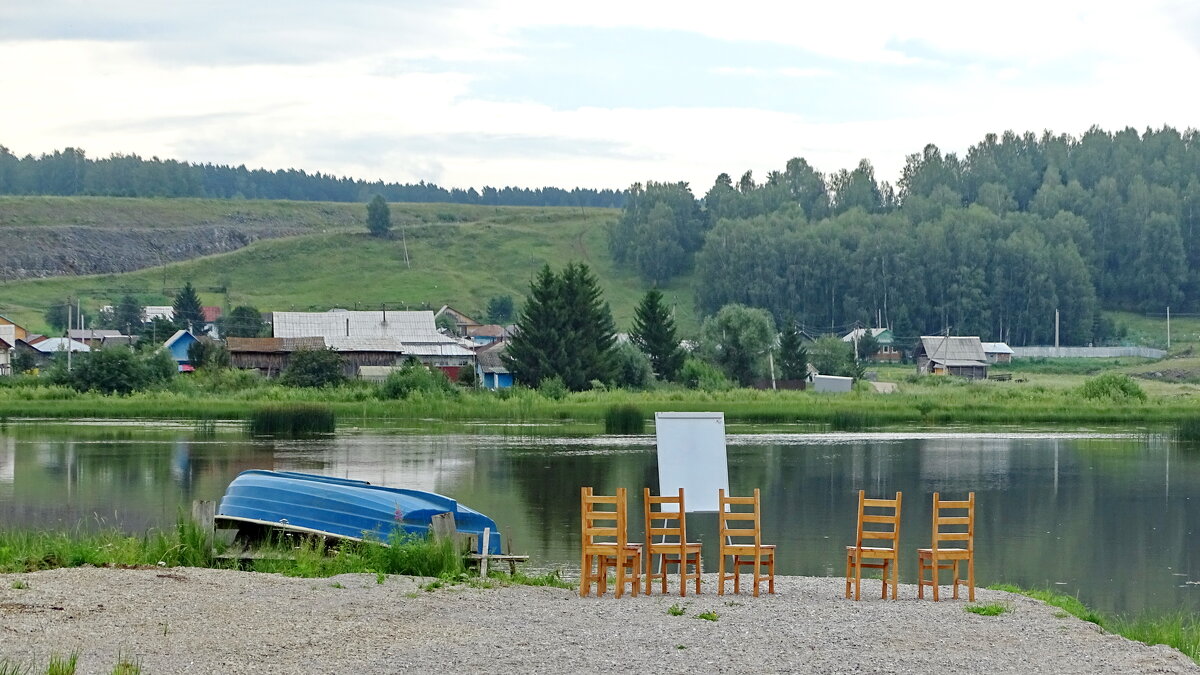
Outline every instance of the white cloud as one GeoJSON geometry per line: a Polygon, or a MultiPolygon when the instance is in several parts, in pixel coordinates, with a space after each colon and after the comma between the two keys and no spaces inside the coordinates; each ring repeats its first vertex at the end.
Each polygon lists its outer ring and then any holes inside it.
{"type": "MultiPolygon", "coordinates": [[[[177,7],[145,2],[53,2],[0,8],[0,83],[7,104],[0,108],[0,140],[20,155],[75,145],[98,157],[120,152],[266,167],[291,167],[399,181],[434,180],[456,186],[499,184],[622,187],[639,180],[688,180],[702,192],[718,173],[752,169],[759,178],[798,155],[828,173],[870,158],[880,178],[895,180],[906,156],[930,142],[961,153],[985,133],[1007,129],[1080,133],[1088,127],[1198,126],[1199,95],[1180,74],[1200,70],[1200,56],[1191,40],[1196,14],[1176,5],[1127,6],[1093,2],[1037,3],[1022,0],[1001,6],[964,3],[829,3],[819,6],[762,2],[610,3],[603,9],[562,2],[439,4],[365,2],[344,3],[220,3],[177,7]],[[852,121],[815,113],[804,95],[768,111],[742,101],[690,103],[686,97],[655,107],[626,104],[563,106],[533,95],[481,97],[475,85],[495,81],[509,64],[528,62],[524,40],[533,28],[595,27],[694,34],[736,45],[747,62],[708,69],[712,87],[752,79],[762,99],[823,85],[856,113],[852,121]],[[811,60],[783,63],[755,59],[758,46],[784,46],[811,60]]],[[[556,55],[590,48],[563,41],[556,55]]],[[[636,73],[607,73],[638,87],[636,73]]]]}

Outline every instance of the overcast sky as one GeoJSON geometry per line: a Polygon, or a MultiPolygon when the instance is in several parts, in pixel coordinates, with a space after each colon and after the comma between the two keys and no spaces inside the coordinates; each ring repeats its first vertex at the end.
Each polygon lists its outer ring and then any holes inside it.
{"type": "Polygon", "coordinates": [[[75,145],[97,158],[117,152],[256,167],[293,168],[401,182],[430,181],[447,186],[577,186],[623,188],[636,181],[688,181],[702,194],[719,172],[764,176],[799,155],[827,174],[869,158],[882,180],[895,181],[907,155],[930,143],[960,154],[989,132],[1045,130],[1079,135],[1094,123],[1104,128],[1200,127],[1200,10],[1195,2],[852,2],[676,2],[610,0],[602,3],[431,0],[216,0],[188,3],[122,0],[41,0],[0,5],[0,143],[22,156],[75,145]]]}

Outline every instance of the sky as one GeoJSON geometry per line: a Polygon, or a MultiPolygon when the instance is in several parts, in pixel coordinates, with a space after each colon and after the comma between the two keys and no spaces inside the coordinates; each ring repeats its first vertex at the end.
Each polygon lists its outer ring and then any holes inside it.
{"type": "Polygon", "coordinates": [[[870,160],[879,179],[896,182],[906,157],[930,143],[960,155],[990,132],[1047,130],[1078,136],[1089,128],[1200,127],[1200,6],[1193,2],[1013,1],[1002,3],[936,2],[687,2],[610,0],[603,3],[467,0],[211,0],[191,3],[121,0],[40,0],[0,3],[0,143],[20,156],[76,146],[95,159],[117,153],[266,168],[290,168],[398,182],[426,181],[449,187],[491,186],[624,188],[637,181],[687,181],[701,195],[723,171],[736,178],[749,169],[759,181],[799,156],[826,174],[870,160]]]}

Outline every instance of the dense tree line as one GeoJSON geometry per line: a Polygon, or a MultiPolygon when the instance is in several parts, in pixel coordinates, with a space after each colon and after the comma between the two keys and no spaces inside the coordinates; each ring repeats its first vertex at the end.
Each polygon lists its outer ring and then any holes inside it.
{"type": "Polygon", "coordinates": [[[614,257],[658,283],[695,268],[700,280],[697,302],[710,315],[729,302],[769,309],[777,321],[789,316],[816,331],[881,321],[903,336],[952,330],[1021,345],[1053,341],[1054,309],[1061,310],[1062,342],[1077,345],[1104,339],[1112,329],[1098,318],[1097,308],[1161,311],[1166,305],[1185,311],[1200,311],[1200,131],[1158,130],[1108,132],[1095,127],[1078,138],[1050,133],[988,135],[961,158],[930,145],[909,157],[896,187],[878,181],[869,162],[825,176],[797,157],[759,183],[749,171],[736,182],[722,173],[702,199],[696,201],[686,183],[635,185],[610,242],[614,257]]]}
{"type": "Polygon", "coordinates": [[[625,200],[624,190],[543,187],[535,189],[513,187],[476,189],[444,188],[431,183],[402,184],[363,180],[293,169],[271,170],[187,162],[118,154],[102,159],[89,159],[82,149],[70,148],[38,156],[18,157],[0,144],[0,195],[87,195],[133,197],[180,197],[274,199],[309,201],[366,202],[376,193],[390,202],[428,202],[515,206],[559,206],[622,207],[625,200]]]}

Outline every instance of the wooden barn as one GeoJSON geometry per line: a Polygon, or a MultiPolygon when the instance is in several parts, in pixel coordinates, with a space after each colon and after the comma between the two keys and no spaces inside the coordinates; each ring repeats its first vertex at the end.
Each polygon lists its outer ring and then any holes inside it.
{"type": "Polygon", "coordinates": [[[971,379],[986,379],[989,364],[981,342],[977,336],[963,337],[922,336],[914,354],[918,374],[954,375],[971,379]]]}
{"type": "Polygon", "coordinates": [[[317,350],[326,348],[324,339],[320,337],[276,338],[243,338],[229,337],[226,342],[232,368],[254,369],[268,377],[278,376],[287,368],[292,353],[302,349],[317,350]]]}

